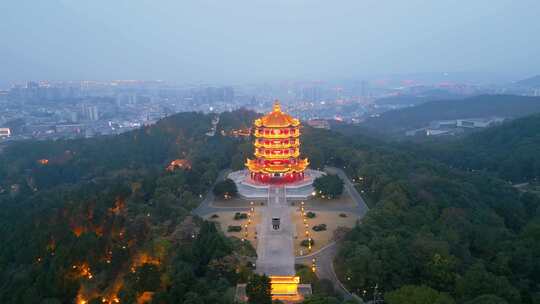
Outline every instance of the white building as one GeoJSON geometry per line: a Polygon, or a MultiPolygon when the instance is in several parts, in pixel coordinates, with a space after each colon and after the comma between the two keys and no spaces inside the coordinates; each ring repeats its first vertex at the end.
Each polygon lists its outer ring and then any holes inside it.
{"type": "Polygon", "coordinates": [[[321,119],[312,119],[307,121],[307,124],[312,127],[315,128],[321,129],[325,129],[329,130],[330,128],[329,122],[327,120],[321,119]]]}
{"type": "Polygon", "coordinates": [[[495,117],[491,118],[487,118],[465,119],[458,119],[457,121],[457,125],[458,127],[467,128],[485,128],[497,123],[500,123],[504,121],[504,119],[499,117],[495,117]]]}
{"type": "Polygon", "coordinates": [[[0,138],[6,138],[11,136],[11,130],[8,128],[0,128],[0,138]]]}

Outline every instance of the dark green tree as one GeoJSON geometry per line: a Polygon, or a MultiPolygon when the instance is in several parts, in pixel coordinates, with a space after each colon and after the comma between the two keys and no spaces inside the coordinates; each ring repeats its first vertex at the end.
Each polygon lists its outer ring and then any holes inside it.
{"type": "Polygon", "coordinates": [[[247,283],[246,288],[246,294],[248,298],[248,303],[253,304],[272,304],[271,290],[270,279],[266,275],[262,275],[254,274],[247,283]]]}
{"type": "Polygon", "coordinates": [[[337,298],[325,296],[315,295],[309,297],[302,302],[302,304],[340,304],[340,302],[337,298]]]}
{"type": "Polygon", "coordinates": [[[401,304],[405,303],[410,304],[451,304],[455,303],[453,299],[448,295],[444,293],[441,293],[431,288],[426,286],[422,286],[406,285],[394,291],[389,292],[385,294],[385,301],[389,304],[401,304]]]}
{"type": "Polygon", "coordinates": [[[512,286],[507,278],[503,276],[498,276],[486,270],[484,264],[478,263],[471,266],[467,271],[464,276],[457,281],[456,292],[459,297],[466,299],[474,298],[481,295],[488,294],[496,295],[506,300],[511,303],[517,303],[521,301],[519,292],[516,288],[512,286]]]}
{"type": "Polygon", "coordinates": [[[465,303],[466,304],[507,304],[509,303],[505,300],[497,296],[493,295],[483,295],[465,303]]]}
{"type": "Polygon", "coordinates": [[[336,175],[328,174],[321,177],[315,179],[313,185],[315,189],[317,196],[330,198],[334,198],[340,196],[343,192],[344,184],[342,180],[336,175]]]}
{"type": "Polygon", "coordinates": [[[233,197],[237,195],[238,191],[235,182],[232,180],[228,178],[218,183],[214,186],[213,191],[214,195],[221,197],[228,196],[233,197]]]}

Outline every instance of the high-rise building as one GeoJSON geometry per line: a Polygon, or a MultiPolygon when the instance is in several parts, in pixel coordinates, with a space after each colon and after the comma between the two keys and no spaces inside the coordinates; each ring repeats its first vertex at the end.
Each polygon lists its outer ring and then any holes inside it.
{"type": "Polygon", "coordinates": [[[311,87],[306,87],[302,88],[300,98],[305,101],[316,102],[322,100],[322,91],[320,87],[316,86],[309,86],[311,87]]]}
{"type": "Polygon", "coordinates": [[[229,103],[234,101],[234,89],[231,87],[226,87],[224,88],[223,89],[223,101],[229,103]]]}
{"type": "Polygon", "coordinates": [[[32,81],[28,81],[26,85],[26,88],[29,89],[35,89],[39,88],[39,84],[36,82],[32,81]]]}
{"type": "Polygon", "coordinates": [[[99,114],[97,106],[91,105],[87,105],[83,106],[83,114],[86,119],[91,121],[95,121],[99,120],[99,114]]]}

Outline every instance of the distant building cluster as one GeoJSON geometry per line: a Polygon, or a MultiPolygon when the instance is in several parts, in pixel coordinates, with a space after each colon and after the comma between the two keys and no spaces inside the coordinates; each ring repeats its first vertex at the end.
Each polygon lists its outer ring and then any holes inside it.
{"type": "Polygon", "coordinates": [[[411,130],[406,132],[406,136],[426,135],[427,136],[455,135],[464,132],[465,129],[486,128],[503,122],[505,118],[497,117],[491,117],[489,118],[474,118],[466,119],[444,120],[435,121],[431,122],[428,127],[411,130]]]}
{"type": "MultiPolygon", "coordinates": [[[[216,114],[243,108],[261,113],[266,112],[276,98],[281,99],[291,114],[315,128],[330,129],[330,120],[356,124],[370,117],[375,117],[386,111],[414,106],[414,102],[403,101],[403,95],[419,99],[440,96],[441,92],[463,97],[474,94],[504,93],[540,95],[538,87],[522,89],[499,87],[479,87],[471,85],[444,83],[427,85],[409,81],[375,80],[354,80],[338,82],[310,81],[285,81],[268,84],[253,84],[237,86],[206,84],[173,84],[162,81],[113,80],[109,81],[31,81],[13,84],[9,90],[0,90],[0,127],[10,129],[0,134],[0,142],[27,139],[51,139],[89,137],[99,135],[117,134],[151,124],[174,113],[191,111],[216,114]]],[[[423,132],[430,135],[448,134],[469,128],[482,128],[484,122],[466,119],[450,122],[440,122],[440,126],[433,125],[407,132],[408,135],[423,132]]],[[[207,136],[215,136],[219,120],[217,116],[208,127],[207,136]]],[[[228,136],[245,136],[242,130],[236,130],[228,136]]]]}
{"type": "Polygon", "coordinates": [[[329,130],[330,129],[330,125],[328,121],[329,120],[321,119],[312,119],[307,121],[307,124],[312,127],[315,128],[321,129],[325,129],[329,130]]]}
{"type": "MultiPolygon", "coordinates": [[[[235,88],[228,86],[219,87],[198,85],[194,86],[172,86],[160,81],[140,81],[121,80],[117,81],[89,81],[67,82],[29,81],[23,84],[15,84],[8,90],[0,91],[0,127],[11,129],[0,134],[0,140],[41,139],[48,139],[90,137],[100,135],[117,134],[154,123],[162,118],[181,111],[219,112],[233,110],[241,107],[235,100],[235,88]]],[[[244,102],[252,98],[252,96],[239,98],[244,102]]]]}

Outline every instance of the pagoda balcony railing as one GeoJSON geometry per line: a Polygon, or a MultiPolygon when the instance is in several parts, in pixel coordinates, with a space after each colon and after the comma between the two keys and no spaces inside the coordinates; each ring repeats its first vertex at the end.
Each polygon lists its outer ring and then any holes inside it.
{"type": "Polygon", "coordinates": [[[255,147],[260,148],[296,148],[300,146],[300,143],[298,142],[286,144],[270,144],[258,143],[257,140],[254,144],[255,147]]]}
{"type": "Polygon", "coordinates": [[[255,131],[254,136],[259,138],[278,139],[297,138],[300,136],[300,132],[297,132],[293,134],[266,134],[258,132],[256,132],[255,131]]]}
{"type": "Polygon", "coordinates": [[[292,171],[301,172],[305,170],[307,166],[307,163],[303,164],[291,165],[282,165],[260,166],[249,166],[249,170],[254,172],[273,173],[283,173],[292,171]]]}
{"type": "Polygon", "coordinates": [[[299,157],[300,153],[298,150],[294,152],[286,154],[285,153],[275,154],[265,154],[257,152],[257,151],[254,153],[255,157],[269,159],[278,159],[291,158],[295,158],[299,157]]]}

